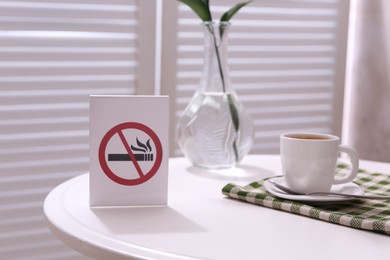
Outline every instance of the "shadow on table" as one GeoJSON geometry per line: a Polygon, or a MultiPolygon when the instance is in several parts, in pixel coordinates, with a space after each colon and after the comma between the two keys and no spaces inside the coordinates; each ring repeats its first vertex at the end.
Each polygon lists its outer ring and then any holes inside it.
{"type": "Polygon", "coordinates": [[[202,177],[215,179],[231,181],[256,181],[275,175],[273,171],[259,167],[250,165],[241,164],[232,168],[224,169],[206,169],[198,167],[191,166],[186,169],[189,173],[202,177]]]}
{"type": "Polygon", "coordinates": [[[154,207],[131,207],[109,208],[92,208],[91,210],[96,216],[112,233],[121,234],[139,234],[162,233],[172,233],[195,232],[206,232],[204,228],[168,206],[156,206],[154,207]]]}

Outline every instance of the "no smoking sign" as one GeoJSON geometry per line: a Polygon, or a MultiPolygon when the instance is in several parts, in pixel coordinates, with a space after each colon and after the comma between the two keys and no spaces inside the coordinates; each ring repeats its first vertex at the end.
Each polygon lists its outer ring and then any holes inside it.
{"type": "Polygon", "coordinates": [[[90,203],[91,207],[132,206],[166,205],[168,196],[169,122],[169,96],[137,96],[126,95],[120,96],[108,95],[96,95],[90,97],[90,121],[89,132],[90,142],[89,175],[90,203]]]}
{"type": "Polygon", "coordinates": [[[150,128],[143,124],[135,122],[127,122],[118,125],[109,130],[105,135],[100,143],[98,155],[100,164],[103,171],[111,180],[119,184],[129,186],[142,184],[152,178],[158,170],[161,164],[163,150],[160,140],[155,132],[150,128]]]}

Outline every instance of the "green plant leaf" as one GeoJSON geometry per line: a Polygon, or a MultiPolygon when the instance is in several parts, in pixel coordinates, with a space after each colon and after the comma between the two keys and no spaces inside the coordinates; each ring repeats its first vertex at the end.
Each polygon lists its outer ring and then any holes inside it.
{"type": "Polygon", "coordinates": [[[185,4],[191,8],[201,19],[203,22],[212,21],[212,18],[209,6],[209,0],[177,0],[185,4]]]}
{"type": "Polygon", "coordinates": [[[237,4],[230,9],[226,12],[222,16],[220,21],[223,22],[228,22],[241,8],[245,6],[251,2],[253,1],[251,0],[243,2],[237,4]]]}

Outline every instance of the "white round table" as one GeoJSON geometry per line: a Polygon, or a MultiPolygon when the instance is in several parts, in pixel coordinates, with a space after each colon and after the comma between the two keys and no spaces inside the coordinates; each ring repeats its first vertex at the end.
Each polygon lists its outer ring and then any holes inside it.
{"type": "MultiPolygon", "coordinates": [[[[44,211],[49,227],[56,237],[72,248],[88,256],[98,259],[235,259],[327,259],[388,259],[390,255],[390,236],[350,228],[226,198],[221,192],[222,187],[230,181],[216,178],[212,173],[192,167],[185,158],[172,158],[169,162],[169,181],[168,206],[150,207],[89,208],[89,175],[84,174],[63,183],[49,193],[44,203],[44,211]]],[[[236,183],[246,184],[254,180],[280,174],[281,167],[279,156],[269,155],[250,155],[245,158],[235,173],[244,173],[246,180],[232,180],[236,183]]],[[[361,167],[368,170],[390,173],[390,164],[365,161],[361,161],[361,167]]]]}

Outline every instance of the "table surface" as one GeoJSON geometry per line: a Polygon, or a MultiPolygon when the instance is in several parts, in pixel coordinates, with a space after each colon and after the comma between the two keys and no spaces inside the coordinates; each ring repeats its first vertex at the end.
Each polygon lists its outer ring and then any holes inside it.
{"type": "MultiPolygon", "coordinates": [[[[327,259],[388,259],[390,255],[390,236],[359,230],[230,199],[221,194],[222,187],[229,182],[244,184],[267,177],[280,174],[281,168],[279,155],[248,155],[239,167],[232,172],[232,180],[221,179],[213,172],[208,172],[194,167],[184,158],[172,158],[169,162],[169,181],[168,206],[150,207],[89,208],[89,175],[84,174],[63,183],[51,191],[44,202],[44,211],[48,225],[55,236],[72,248],[86,255],[99,259],[224,259],[300,259],[304,258],[327,259]]],[[[360,161],[360,167],[372,171],[376,171],[390,174],[390,164],[367,161],[360,161]]]]}

